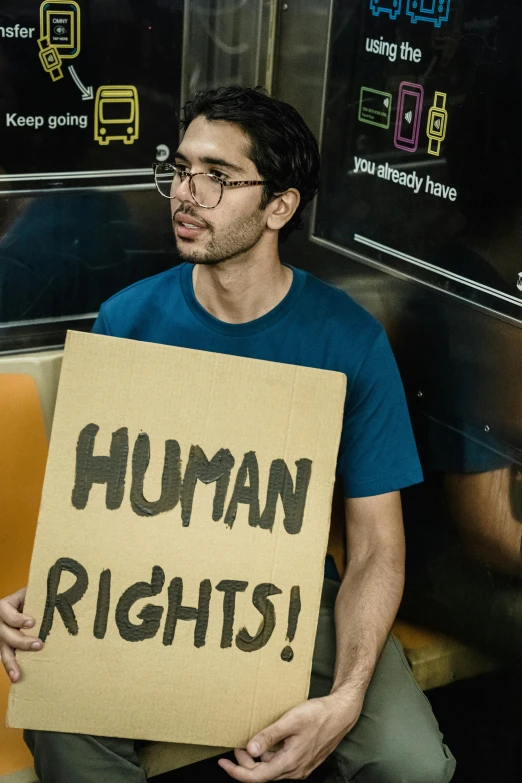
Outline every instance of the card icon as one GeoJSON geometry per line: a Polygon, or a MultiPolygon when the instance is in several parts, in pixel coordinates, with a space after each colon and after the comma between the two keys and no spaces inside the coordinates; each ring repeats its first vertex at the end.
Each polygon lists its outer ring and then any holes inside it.
{"type": "Polygon", "coordinates": [[[448,21],[450,13],[451,4],[451,0],[407,0],[406,14],[410,17],[410,21],[415,24],[419,21],[429,22],[440,28],[442,24],[448,21]]]}
{"type": "Polygon", "coordinates": [[[81,12],[78,3],[70,0],[43,1],[40,6],[40,38],[45,40],[50,47],[54,47],[61,59],[71,59],[77,57],[80,51],[81,37],[81,12]]]}
{"type": "Polygon", "coordinates": [[[423,109],[424,89],[422,85],[406,82],[402,82],[400,86],[394,138],[394,143],[397,148],[410,152],[415,152],[418,147],[421,119],[423,109]]]}
{"type": "Polygon", "coordinates": [[[363,86],[360,92],[359,110],[358,117],[359,121],[372,125],[386,129],[390,127],[391,118],[392,98],[391,93],[384,92],[363,86]]]}

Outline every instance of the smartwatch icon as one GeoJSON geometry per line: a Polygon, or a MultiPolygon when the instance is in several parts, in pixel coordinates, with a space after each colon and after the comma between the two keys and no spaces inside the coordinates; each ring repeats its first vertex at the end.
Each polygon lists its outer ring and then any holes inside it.
{"type": "Polygon", "coordinates": [[[49,73],[53,81],[56,81],[63,78],[62,65],[62,59],[56,47],[50,43],[46,37],[38,39],[39,50],[39,57],[44,70],[49,73]]]}
{"type": "Polygon", "coordinates": [[[428,153],[432,155],[439,156],[442,142],[445,140],[446,134],[448,113],[446,107],[447,93],[436,92],[433,105],[431,107],[429,112],[427,128],[427,135],[429,139],[428,153]]]}

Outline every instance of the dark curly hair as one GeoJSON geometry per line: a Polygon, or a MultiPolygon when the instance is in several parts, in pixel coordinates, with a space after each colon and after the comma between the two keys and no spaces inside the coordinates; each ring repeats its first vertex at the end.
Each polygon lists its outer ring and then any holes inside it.
{"type": "Polygon", "coordinates": [[[294,215],[280,232],[280,238],[283,242],[291,231],[302,226],[301,214],[305,206],[313,199],[318,187],[320,160],[317,141],[299,113],[289,104],[269,96],[263,87],[246,88],[230,86],[198,93],[182,107],[181,129],[186,129],[192,121],[201,115],[210,121],[223,120],[237,125],[250,141],[249,157],[256,166],[261,177],[266,180],[259,209],[264,209],[274,198],[290,188],[296,188],[300,194],[300,203],[294,215]]]}

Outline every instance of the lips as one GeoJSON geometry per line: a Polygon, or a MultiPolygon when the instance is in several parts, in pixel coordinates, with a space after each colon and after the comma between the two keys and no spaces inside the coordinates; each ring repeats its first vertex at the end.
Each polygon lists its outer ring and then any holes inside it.
{"type": "Polygon", "coordinates": [[[179,237],[192,239],[197,237],[206,229],[206,225],[200,220],[186,213],[175,213],[174,220],[176,227],[176,233],[179,237]]]}

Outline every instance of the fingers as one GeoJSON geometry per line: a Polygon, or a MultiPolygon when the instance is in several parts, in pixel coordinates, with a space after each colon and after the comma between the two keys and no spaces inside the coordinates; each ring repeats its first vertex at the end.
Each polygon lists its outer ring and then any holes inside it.
{"type": "MultiPolygon", "coordinates": [[[[21,676],[21,672],[15,656],[15,649],[4,642],[0,642],[0,657],[2,664],[12,683],[18,682],[21,676]]],[[[40,646],[36,649],[42,649],[42,644],[40,641],[40,646]]]]}
{"type": "Polygon", "coordinates": [[[288,778],[290,773],[288,762],[283,751],[274,755],[271,761],[267,763],[261,762],[255,762],[253,767],[246,767],[237,765],[228,759],[223,758],[218,761],[219,766],[226,771],[229,776],[241,783],[267,783],[274,780],[288,778]]]}
{"type": "Polygon", "coordinates": [[[20,669],[15,657],[15,650],[38,651],[43,648],[43,642],[39,639],[27,636],[15,629],[10,629],[5,626],[2,629],[3,640],[0,641],[0,655],[2,663],[11,681],[16,683],[20,678],[20,669]]]}
{"type": "Polygon", "coordinates": [[[270,750],[262,754],[260,758],[262,762],[267,762],[271,760],[275,754],[275,752],[270,750]]]}
{"type": "Polygon", "coordinates": [[[0,655],[2,663],[12,683],[17,682],[20,676],[20,671],[15,658],[14,651],[3,642],[0,642],[0,655]]]}
{"type": "Polygon", "coordinates": [[[21,673],[15,655],[15,650],[37,651],[42,649],[44,643],[34,636],[27,635],[20,629],[28,629],[34,627],[35,619],[23,613],[26,589],[24,588],[0,601],[0,657],[3,665],[12,683],[20,679],[21,673]]]}
{"type": "Polygon", "coordinates": [[[297,716],[295,710],[285,714],[281,719],[254,736],[247,746],[246,750],[236,749],[235,754],[238,765],[227,759],[221,759],[217,762],[231,777],[243,783],[261,783],[290,777],[295,765],[291,762],[290,755],[283,748],[275,753],[273,749],[280,743],[292,736],[296,728],[295,720],[297,716]],[[261,758],[261,763],[253,760],[257,758],[261,758]]]}
{"type": "Polygon", "coordinates": [[[239,765],[250,769],[254,769],[256,765],[255,761],[246,750],[235,748],[234,753],[235,757],[239,765]]]}
{"type": "Polygon", "coordinates": [[[0,627],[4,623],[9,626],[15,628],[20,628],[24,627],[29,628],[34,626],[34,618],[22,612],[25,598],[26,588],[22,589],[0,601],[0,627]]]}
{"type": "Polygon", "coordinates": [[[30,636],[14,628],[10,628],[5,625],[0,628],[0,640],[8,646],[14,649],[29,651],[30,650],[40,650],[43,646],[43,642],[35,636],[30,636]]]}
{"type": "Polygon", "coordinates": [[[287,717],[289,712],[285,716],[254,736],[247,745],[247,750],[250,755],[255,758],[260,757],[265,753],[294,733],[295,728],[292,723],[287,717]]]}

